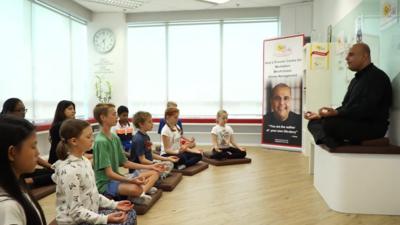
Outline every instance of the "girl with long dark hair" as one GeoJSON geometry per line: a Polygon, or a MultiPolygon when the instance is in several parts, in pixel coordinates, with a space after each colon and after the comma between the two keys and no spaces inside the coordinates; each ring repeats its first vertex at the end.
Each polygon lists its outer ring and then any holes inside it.
{"type": "Polygon", "coordinates": [[[57,146],[61,139],[60,138],[60,133],[59,135],[61,125],[64,120],[69,119],[74,119],[75,117],[75,104],[71,101],[65,100],[61,100],[57,105],[57,106],[52,124],[49,133],[50,137],[51,147],[49,153],[49,157],[48,162],[51,164],[55,163],[58,159],[56,152],[56,150],[57,146]]]}
{"type": "Polygon", "coordinates": [[[37,140],[34,126],[27,120],[10,115],[0,115],[0,203],[0,224],[13,224],[36,225],[45,225],[46,223],[42,209],[35,199],[31,195],[29,191],[24,185],[21,179],[21,175],[25,173],[32,173],[35,169],[37,162],[39,153],[36,147],[37,140]]]}

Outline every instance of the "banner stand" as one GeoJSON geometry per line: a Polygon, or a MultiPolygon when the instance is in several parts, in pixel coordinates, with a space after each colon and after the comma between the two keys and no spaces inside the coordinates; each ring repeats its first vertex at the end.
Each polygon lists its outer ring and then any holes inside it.
{"type": "Polygon", "coordinates": [[[267,148],[291,151],[302,151],[302,99],[304,64],[304,35],[296,35],[292,36],[264,40],[263,69],[263,103],[262,142],[262,146],[267,148]]]}

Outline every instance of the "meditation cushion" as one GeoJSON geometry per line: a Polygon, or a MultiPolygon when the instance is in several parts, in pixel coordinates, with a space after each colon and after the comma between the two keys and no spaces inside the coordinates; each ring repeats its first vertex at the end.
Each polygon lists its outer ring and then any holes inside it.
{"type": "Polygon", "coordinates": [[[36,200],[39,200],[55,192],[56,190],[56,185],[54,184],[52,185],[51,185],[35,188],[32,189],[31,192],[33,196],[36,200]]]}
{"type": "Polygon", "coordinates": [[[192,166],[186,168],[182,170],[173,169],[172,171],[181,173],[186,176],[191,176],[200,172],[208,168],[209,166],[208,164],[200,161],[196,164],[192,166]]]}
{"type": "Polygon", "coordinates": [[[386,146],[390,145],[389,140],[388,138],[380,138],[378,139],[374,139],[362,141],[361,144],[363,146],[386,146]]]}
{"type": "Polygon", "coordinates": [[[162,190],[159,189],[155,194],[151,195],[152,199],[149,203],[150,204],[145,204],[139,205],[135,204],[134,206],[135,212],[136,210],[137,215],[143,215],[159,200],[162,195],[162,190]]]}
{"type": "Polygon", "coordinates": [[[328,151],[332,153],[347,153],[368,154],[400,154],[400,147],[398,146],[392,145],[389,143],[389,139],[385,138],[382,138],[378,139],[368,140],[361,142],[361,145],[348,145],[340,146],[336,148],[329,148],[325,146],[320,146],[323,148],[328,151]]]}
{"type": "Polygon", "coordinates": [[[215,166],[223,166],[227,165],[242,164],[251,163],[251,159],[249,158],[233,159],[229,159],[219,160],[210,158],[206,156],[203,156],[202,161],[203,161],[215,166]]]}
{"type": "Polygon", "coordinates": [[[164,179],[158,187],[164,191],[172,191],[179,183],[182,179],[182,177],[183,177],[181,173],[172,172],[166,179],[164,179]]]}

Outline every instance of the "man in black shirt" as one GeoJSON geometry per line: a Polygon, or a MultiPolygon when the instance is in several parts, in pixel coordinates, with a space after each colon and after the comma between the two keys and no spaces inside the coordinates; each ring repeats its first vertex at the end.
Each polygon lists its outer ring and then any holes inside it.
{"type": "Polygon", "coordinates": [[[304,117],[309,120],[308,128],[315,140],[316,144],[324,144],[331,148],[337,147],[346,143],[353,144],[358,144],[362,141],[384,137],[388,128],[389,109],[392,102],[392,89],[390,80],[386,73],[375,66],[371,63],[370,52],[368,45],[361,43],[357,43],[350,49],[346,59],[349,69],[356,72],[355,76],[351,81],[341,106],[335,109],[327,107],[321,108],[318,113],[312,112],[307,112],[304,117]]]}
{"type": "Polygon", "coordinates": [[[302,120],[300,115],[295,113],[291,111],[291,89],[288,85],[283,83],[280,83],[272,88],[270,101],[271,111],[264,115],[264,125],[263,127],[267,129],[264,130],[263,141],[266,143],[280,144],[291,145],[301,145],[301,124],[302,120]]]}

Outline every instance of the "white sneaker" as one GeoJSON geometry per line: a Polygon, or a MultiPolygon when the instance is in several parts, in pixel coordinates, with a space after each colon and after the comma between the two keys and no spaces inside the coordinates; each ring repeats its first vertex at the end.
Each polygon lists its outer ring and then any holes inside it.
{"type": "Polygon", "coordinates": [[[139,197],[134,198],[131,200],[134,204],[141,205],[147,205],[151,202],[152,198],[152,197],[146,194],[143,195],[139,197]]]}
{"type": "Polygon", "coordinates": [[[151,195],[155,194],[158,190],[156,187],[151,187],[146,193],[146,194],[151,195]]]}
{"type": "Polygon", "coordinates": [[[177,168],[178,170],[182,170],[186,168],[186,165],[182,164],[183,165],[179,165],[177,168]]]}

